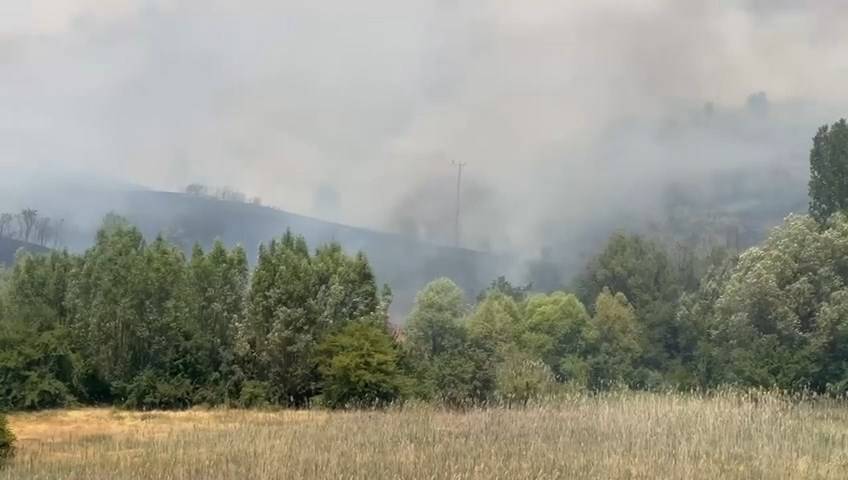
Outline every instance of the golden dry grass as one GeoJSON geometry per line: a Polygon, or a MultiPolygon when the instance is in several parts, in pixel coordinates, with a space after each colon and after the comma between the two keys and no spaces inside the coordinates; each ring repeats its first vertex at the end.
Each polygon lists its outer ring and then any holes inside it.
{"type": "Polygon", "coordinates": [[[129,412],[106,409],[86,409],[10,415],[11,425],[19,439],[17,457],[0,474],[0,480],[25,479],[328,479],[515,479],[519,478],[676,479],[848,479],[848,406],[832,401],[791,402],[771,394],[753,399],[729,393],[710,398],[687,395],[626,394],[598,397],[576,396],[531,408],[512,410],[498,408],[452,412],[421,406],[377,412],[191,410],[186,412],[129,412]]]}

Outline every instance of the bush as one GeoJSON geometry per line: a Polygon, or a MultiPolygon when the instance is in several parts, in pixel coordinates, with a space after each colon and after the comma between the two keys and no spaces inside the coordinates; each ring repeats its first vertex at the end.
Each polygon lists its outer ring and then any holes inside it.
{"type": "Polygon", "coordinates": [[[323,393],[321,397],[322,403],[330,407],[361,406],[370,407],[387,405],[399,397],[401,388],[401,378],[398,367],[398,356],[392,340],[385,327],[374,322],[356,321],[347,325],[337,333],[328,337],[321,343],[319,368],[322,376],[323,393]]]}
{"type": "Polygon", "coordinates": [[[471,343],[467,343],[462,350],[454,351],[438,355],[433,359],[430,371],[427,375],[430,379],[436,400],[448,407],[467,407],[486,403],[490,398],[495,388],[495,374],[493,366],[494,356],[492,352],[471,343]]]}
{"type": "Polygon", "coordinates": [[[50,333],[38,334],[28,327],[18,322],[6,322],[0,318],[0,410],[32,410],[50,408],[60,408],[73,403],[75,399],[69,388],[73,371],[72,360],[58,340],[59,335],[50,333]]]}
{"type": "Polygon", "coordinates": [[[133,381],[127,386],[125,407],[144,410],[161,409],[182,409],[191,407],[194,391],[193,386],[189,380],[179,376],[173,377],[159,377],[155,371],[147,370],[135,377],[133,381]]]}
{"type": "Polygon", "coordinates": [[[7,459],[11,457],[14,452],[14,447],[15,437],[9,428],[6,417],[0,413],[0,466],[7,459]]]}
{"type": "Polygon", "coordinates": [[[244,382],[241,388],[239,398],[237,403],[239,407],[248,408],[263,407],[269,405],[269,385],[265,382],[250,380],[244,382]]]}
{"type": "Polygon", "coordinates": [[[516,405],[526,405],[529,401],[538,399],[551,393],[555,385],[555,379],[550,369],[544,362],[519,353],[510,353],[497,370],[497,396],[509,406],[516,405]]]}

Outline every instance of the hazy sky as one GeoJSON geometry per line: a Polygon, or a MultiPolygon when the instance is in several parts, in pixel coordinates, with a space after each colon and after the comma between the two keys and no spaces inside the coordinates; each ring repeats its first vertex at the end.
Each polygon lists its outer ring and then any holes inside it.
{"type": "Polygon", "coordinates": [[[666,180],[750,162],[786,161],[803,154],[816,125],[835,120],[848,102],[848,1],[620,1],[539,1],[381,0],[375,1],[197,0],[3,0],[0,11],[0,177],[14,171],[88,173],[174,191],[192,182],[232,186],[285,209],[383,228],[404,229],[411,222],[435,230],[451,218],[452,160],[467,161],[467,235],[479,246],[539,245],[528,239],[542,224],[580,222],[588,204],[612,209],[646,200],[666,180]],[[739,120],[749,94],[766,91],[769,109],[760,120],[739,120]],[[727,128],[697,129],[691,116],[709,102],[727,128]],[[680,128],[691,144],[662,140],[666,128],[680,128]],[[339,199],[338,211],[316,204],[317,190],[339,199]],[[733,125],[768,124],[741,140],[733,125]]]}

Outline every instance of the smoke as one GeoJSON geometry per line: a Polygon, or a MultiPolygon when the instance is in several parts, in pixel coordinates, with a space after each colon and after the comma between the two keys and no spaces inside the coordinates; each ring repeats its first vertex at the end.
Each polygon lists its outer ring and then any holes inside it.
{"type": "Polygon", "coordinates": [[[156,0],[30,2],[13,0],[0,4],[0,167],[4,176],[20,172],[88,175],[173,191],[191,182],[229,185],[279,207],[304,214],[329,215],[342,222],[411,233],[443,244],[452,241],[454,171],[451,160],[466,162],[462,237],[466,247],[537,252],[545,245],[582,238],[589,227],[659,209],[668,185],[701,184],[721,172],[782,168],[802,187],[809,141],[817,126],[843,115],[848,98],[845,87],[848,4],[840,1],[553,1],[367,0],[359,2],[156,0]]]}

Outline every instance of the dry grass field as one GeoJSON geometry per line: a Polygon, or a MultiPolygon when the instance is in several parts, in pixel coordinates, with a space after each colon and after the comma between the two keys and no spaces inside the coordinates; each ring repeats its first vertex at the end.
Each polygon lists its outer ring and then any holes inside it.
{"type": "Polygon", "coordinates": [[[598,397],[577,396],[540,406],[517,409],[494,408],[455,412],[420,406],[370,412],[193,410],[184,412],[129,412],[104,408],[11,414],[10,423],[18,438],[18,455],[0,474],[0,480],[53,479],[199,480],[232,479],[643,479],[848,479],[848,405],[831,401],[791,402],[772,394],[753,398],[728,393],[713,397],[627,393],[598,397]]]}

